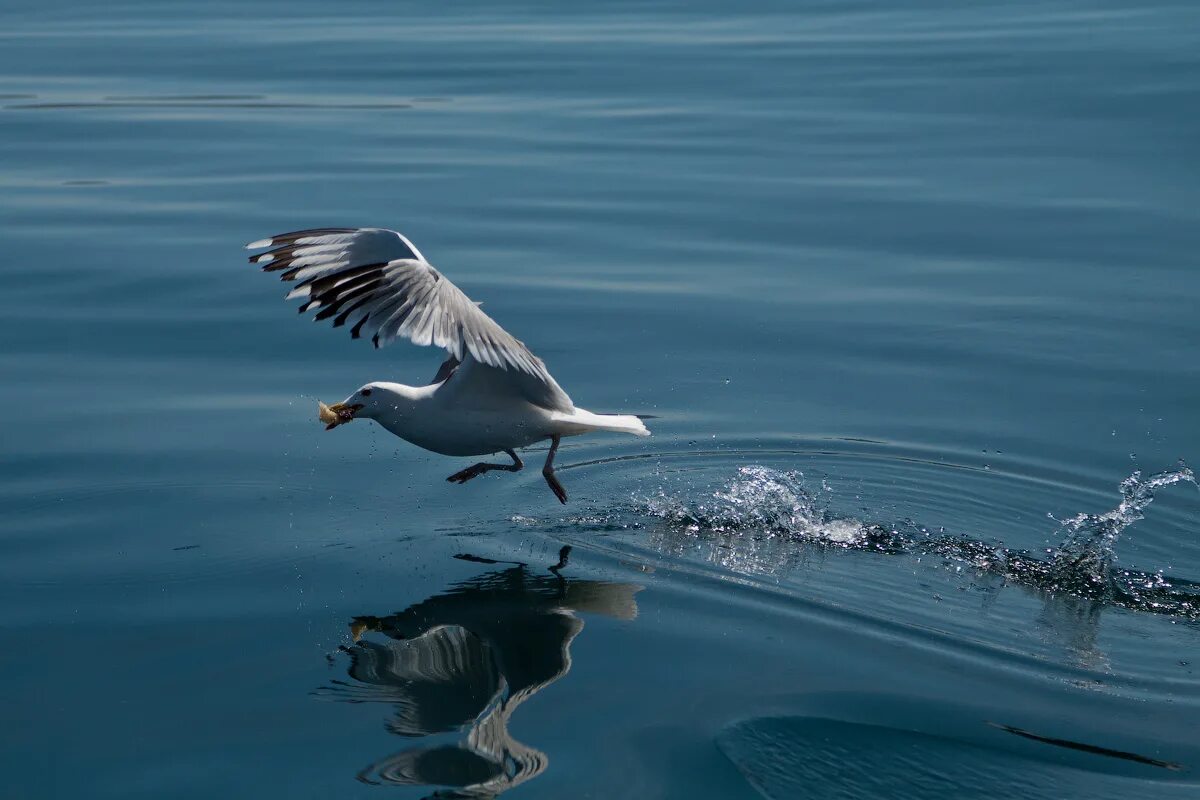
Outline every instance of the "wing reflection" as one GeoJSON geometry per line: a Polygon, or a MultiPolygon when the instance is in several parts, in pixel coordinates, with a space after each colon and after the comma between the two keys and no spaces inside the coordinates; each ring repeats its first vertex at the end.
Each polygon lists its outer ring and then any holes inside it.
{"type": "Polygon", "coordinates": [[[570,644],[584,626],[579,611],[628,620],[637,616],[635,596],[642,586],[561,577],[555,570],[540,575],[521,565],[475,577],[393,615],[356,617],[350,625],[354,643],[344,649],[350,657],[347,680],[333,681],[317,694],[346,702],[385,702],[394,707],[386,728],[399,736],[441,738],[408,748],[372,763],[359,772],[358,779],[366,783],[445,787],[433,795],[439,798],[492,798],[539,775],[548,765],[547,755],[514,739],[507,730],[510,717],[524,701],[567,673],[571,667],[570,644]]]}

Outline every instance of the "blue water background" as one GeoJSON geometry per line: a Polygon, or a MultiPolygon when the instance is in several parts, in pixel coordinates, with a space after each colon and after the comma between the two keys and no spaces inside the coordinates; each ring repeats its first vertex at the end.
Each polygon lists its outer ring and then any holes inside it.
{"type": "MultiPolygon", "coordinates": [[[[568,654],[511,713],[507,731],[547,759],[512,785],[512,797],[852,797],[1196,795],[1200,636],[1196,621],[1022,586],[953,558],[852,550],[756,524],[756,494],[741,530],[679,516],[750,480],[803,489],[821,514],[1044,555],[1064,539],[1056,519],[1114,509],[1123,477],[1200,459],[1200,158],[1200,6],[1189,2],[602,4],[288,2],[7,2],[0,9],[0,440],[0,771],[9,797],[421,797],[477,769],[456,761],[416,787],[370,765],[430,741],[457,750],[471,719],[417,740],[386,729],[397,695],[350,703],[330,687],[366,685],[353,670],[368,641],[406,647],[379,622],[356,644],[350,625],[428,602],[464,613],[444,623],[475,637],[452,643],[515,686],[504,652],[568,654]],[[467,463],[419,451],[363,423],[326,434],[315,421],[315,399],[338,400],[368,380],[428,381],[441,354],[400,343],[381,352],[296,316],[278,284],[246,263],[241,244],[281,231],[331,225],[394,227],[542,358],[581,407],[655,415],[651,440],[601,436],[567,442],[559,458],[572,503],[558,506],[535,469],[452,487],[442,479],[467,463]],[[988,721],[1182,765],[1174,770],[1017,737],[988,721]],[[580,601],[547,571],[566,544],[580,601]],[[514,608],[507,634],[482,632],[498,607],[514,608]],[[541,640],[522,633],[565,618],[581,622],[541,640]]],[[[1116,565],[1181,585],[1200,580],[1200,492],[1173,486],[1116,542],[1116,565]]]]}

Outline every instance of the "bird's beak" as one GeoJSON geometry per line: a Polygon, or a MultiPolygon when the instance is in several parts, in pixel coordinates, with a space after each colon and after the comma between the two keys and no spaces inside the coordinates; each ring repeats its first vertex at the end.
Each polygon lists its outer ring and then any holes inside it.
{"type": "Polygon", "coordinates": [[[326,430],[331,430],[339,425],[352,421],[356,412],[364,407],[363,404],[348,404],[341,402],[327,405],[318,400],[318,417],[320,421],[326,424],[326,430]]]}

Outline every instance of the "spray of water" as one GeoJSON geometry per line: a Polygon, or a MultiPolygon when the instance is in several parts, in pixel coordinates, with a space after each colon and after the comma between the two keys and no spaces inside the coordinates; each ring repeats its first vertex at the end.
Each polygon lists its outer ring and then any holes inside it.
{"type": "Polygon", "coordinates": [[[663,520],[672,526],[692,532],[736,533],[751,532],[758,535],[781,536],[817,541],[832,545],[853,546],[861,543],[866,535],[865,526],[858,520],[834,517],[804,488],[802,472],[794,471],[779,471],[760,466],[747,466],[739,469],[738,477],[726,487],[713,493],[711,499],[693,503],[673,497],[661,489],[655,497],[641,499],[642,512],[663,520]]]}
{"type": "Polygon", "coordinates": [[[1121,533],[1134,523],[1144,518],[1144,510],[1154,501],[1156,489],[1182,482],[1198,485],[1193,471],[1181,463],[1178,468],[1143,477],[1141,471],[1136,471],[1120,483],[1122,499],[1117,507],[1103,514],[1082,513],[1061,523],[1065,535],[1063,543],[1052,555],[1048,575],[1053,589],[1101,600],[1112,600],[1121,591],[1121,584],[1113,573],[1112,566],[1116,553],[1115,547],[1121,533]]]}
{"type": "Polygon", "coordinates": [[[1136,609],[1200,619],[1200,585],[1153,574],[1113,568],[1120,534],[1141,519],[1160,488],[1185,482],[1200,488],[1194,472],[1182,463],[1176,469],[1145,476],[1136,471],[1120,483],[1121,503],[1105,514],[1081,514],[1061,522],[1062,544],[1048,558],[966,537],[930,533],[911,523],[884,525],[831,514],[821,492],[809,492],[799,471],[780,471],[761,466],[742,467],[728,486],[697,499],[677,497],[661,488],[654,496],[635,498],[634,511],[640,518],[650,517],[670,529],[691,536],[735,537],[753,549],[755,542],[782,537],[816,546],[938,556],[973,569],[1044,590],[1136,609]]]}

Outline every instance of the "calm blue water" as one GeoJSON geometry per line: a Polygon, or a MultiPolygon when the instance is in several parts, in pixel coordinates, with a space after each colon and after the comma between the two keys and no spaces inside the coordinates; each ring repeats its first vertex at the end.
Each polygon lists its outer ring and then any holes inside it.
{"type": "Polygon", "coordinates": [[[0,10],[0,396],[7,418],[0,449],[0,795],[17,798],[465,797],[858,798],[1187,798],[1200,794],[1200,494],[1179,460],[1200,463],[1200,159],[1200,7],[1192,2],[843,3],[651,4],[463,3],[452,8],[359,2],[8,2],[0,10]],[[651,439],[600,435],[566,442],[558,460],[572,503],[558,506],[535,468],[452,486],[442,479],[467,463],[416,450],[365,422],[325,434],[314,408],[371,380],[427,381],[441,354],[401,343],[381,352],[298,318],[274,281],[246,263],[242,243],[282,231],[333,225],[394,227],[543,358],[582,407],[656,415],[651,439]]]}

